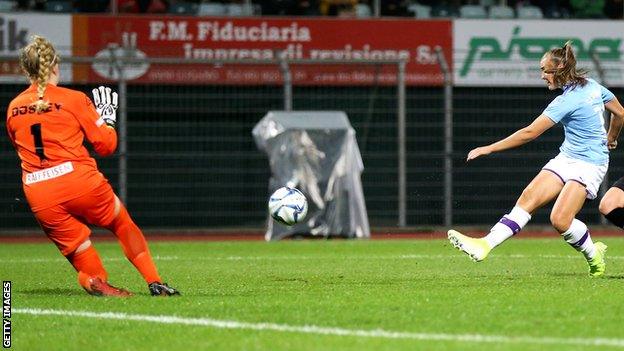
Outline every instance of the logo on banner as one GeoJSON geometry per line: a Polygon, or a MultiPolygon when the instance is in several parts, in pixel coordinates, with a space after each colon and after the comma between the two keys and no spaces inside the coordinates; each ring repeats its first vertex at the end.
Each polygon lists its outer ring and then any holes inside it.
{"type": "Polygon", "coordinates": [[[136,46],[137,33],[130,33],[124,32],[122,35],[122,46],[111,46],[99,51],[94,57],[99,60],[103,59],[107,61],[94,62],[92,66],[93,70],[100,76],[107,79],[116,80],[120,78],[120,68],[123,68],[124,79],[129,80],[135,79],[140,77],[146,73],[150,67],[149,63],[144,60],[147,56],[144,52],[140,51],[136,46]],[[123,62],[124,59],[138,60],[140,62],[123,62]]]}
{"type": "MultiPolygon", "coordinates": [[[[28,28],[21,25],[18,20],[12,19],[8,19],[4,16],[0,16],[0,52],[12,55],[16,53],[18,50],[27,45],[28,36],[29,32],[28,28]]],[[[10,75],[21,76],[22,72],[18,62],[4,62],[0,67],[0,75],[10,75]]]]}
{"type": "Polygon", "coordinates": [[[621,38],[607,38],[600,37],[585,41],[579,38],[567,37],[520,37],[521,27],[517,25],[513,30],[512,36],[508,43],[502,43],[495,37],[474,37],[470,40],[469,45],[468,53],[462,65],[459,73],[460,77],[466,77],[471,71],[474,64],[480,61],[509,61],[514,54],[526,61],[532,61],[539,60],[546,51],[556,47],[560,47],[570,39],[574,48],[577,59],[582,60],[590,60],[593,53],[598,59],[608,61],[619,61],[623,57],[620,48],[622,42],[621,38]]]}
{"type": "Polygon", "coordinates": [[[18,27],[18,20],[9,20],[7,21],[5,17],[0,16],[0,50],[4,51],[8,49],[9,52],[14,51],[26,46],[28,37],[28,29],[18,27]]]}

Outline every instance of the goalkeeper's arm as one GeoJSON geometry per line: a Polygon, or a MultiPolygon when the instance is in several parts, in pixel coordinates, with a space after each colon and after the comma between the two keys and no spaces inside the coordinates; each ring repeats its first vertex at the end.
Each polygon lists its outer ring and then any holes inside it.
{"type": "Polygon", "coordinates": [[[86,138],[93,146],[95,152],[102,156],[107,156],[111,154],[115,151],[117,144],[117,137],[115,129],[109,126],[104,119],[97,111],[91,99],[86,95],[80,92],[76,92],[75,98],[67,99],[68,103],[72,105],[67,109],[70,109],[80,124],[86,138]]]}

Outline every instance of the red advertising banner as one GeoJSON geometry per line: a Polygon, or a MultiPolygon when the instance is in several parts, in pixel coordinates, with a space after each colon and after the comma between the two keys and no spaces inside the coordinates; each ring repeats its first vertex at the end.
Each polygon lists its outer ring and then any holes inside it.
{"type": "MultiPolygon", "coordinates": [[[[441,70],[435,55],[435,46],[441,47],[444,51],[447,62],[452,62],[452,22],[447,20],[423,21],[396,19],[366,20],[353,19],[287,18],[224,18],[202,17],[155,17],[149,16],[131,17],[84,16],[76,15],[73,24],[74,43],[75,53],[91,56],[129,55],[133,57],[160,57],[179,58],[181,63],[186,59],[243,60],[258,59],[275,59],[282,55],[289,59],[350,60],[388,60],[407,59],[405,80],[408,85],[441,85],[443,80],[441,70]],[[120,48],[111,50],[109,44],[117,44],[120,48]]],[[[137,64],[126,71],[126,77],[134,82],[146,83],[213,84],[281,84],[283,79],[279,67],[273,65],[145,64],[137,64]]],[[[321,65],[295,64],[291,68],[293,82],[297,85],[329,85],[396,84],[396,65],[321,65]]],[[[74,80],[91,80],[115,79],[115,70],[107,64],[100,63],[74,71],[74,80]]]]}

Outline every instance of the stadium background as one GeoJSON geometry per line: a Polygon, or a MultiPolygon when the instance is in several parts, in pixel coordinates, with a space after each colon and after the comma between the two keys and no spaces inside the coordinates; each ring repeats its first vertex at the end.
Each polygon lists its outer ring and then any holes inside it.
{"type": "MultiPolygon", "coordinates": [[[[215,82],[184,84],[178,81],[145,81],[145,76],[129,80],[127,87],[127,204],[137,223],[145,229],[188,229],[249,228],[261,230],[265,226],[269,171],[267,158],[255,147],[250,131],[267,111],[284,109],[283,85],[279,74],[273,82],[215,82]]],[[[445,53],[451,60],[456,79],[452,89],[453,121],[453,205],[452,223],[460,225],[485,225],[497,220],[503,212],[509,209],[522,189],[544,163],[556,154],[563,135],[562,127],[553,128],[535,142],[516,149],[465,165],[465,155],[472,148],[501,138],[533,120],[558,93],[546,90],[538,79],[528,84],[510,79],[474,84],[456,78],[461,63],[455,58],[461,51],[449,32],[445,53]]],[[[341,84],[294,83],[291,106],[295,110],[342,110],[347,113],[356,132],[365,167],[362,179],[370,223],[374,227],[396,227],[398,206],[397,142],[397,84],[375,79],[371,82],[346,81],[341,84]]],[[[445,93],[439,64],[429,62],[427,67],[438,77],[415,83],[408,80],[405,100],[407,169],[406,226],[424,229],[444,226],[445,93]]],[[[37,227],[23,198],[19,180],[18,158],[5,137],[0,145],[0,225],[1,231],[30,230],[37,227]]],[[[91,37],[80,36],[81,24],[92,20],[86,15],[62,15],[71,23],[70,45],[63,48],[65,57],[91,57],[105,46],[91,37]],[[78,46],[76,42],[88,45],[88,49],[78,46]]],[[[8,57],[16,54],[16,47],[2,46],[4,58],[0,100],[4,106],[26,86],[14,75],[15,65],[8,57]]],[[[97,76],[92,68],[75,64],[68,86],[87,92],[102,82],[114,85],[116,81],[97,76]]],[[[600,34],[619,43],[614,69],[615,78],[606,83],[618,97],[624,96],[622,30],[600,34]]],[[[3,15],[7,27],[13,20],[18,30],[47,35],[37,23],[48,23],[60,15],[3,15]]],[[[366,23],[373,28],[382,28],[395,20],[402,24],[408,20],[341,19],[332,24],[344,29],[366,23]]],[[[118,152],[114,157],[98,160],[101,169],[118,188],[118,152]]],[[[612,153],[609,183],[624,174],[621,150],[612,153]]],[[[583,208],[581,218],[589,224],[601,223],[596,201],[583,208]]],[[[585,21],[571,30],[570,37],[576,37],[599,22],[585,21]]],[[[514,20],[514,25],[536,29],[546,21],[514,20]]],[[[123,43],[118,30],[101,26],[100,32],[112,31],[107,40],[123,43]]],[[[539,211],[532,224],[548,224],[548,211],[539,211]]],[[[139,44],[139,48],[153,56],[170,56],[166,47],[153,52],[139,44]]],[[[412,20],[425,26],[444,21],[451,27],[456,20],[412,20]]],[[[581,65],[590,68],[594,77],[601,63],[584,60],[581,65]]],[[[395,72],[388,64],[372,65],[374,72],[395,72]]],[[[426,34],[414,35],[414,44],[403,49],[414,51],[426,34]]],[[[475,19],[475,26],[493,26],[496,21],[475,19]]],[[[161,15],[157,19],[179,21],[180,17],[161,15]]],[[[538,73],[538,59],[529,62],[538,73]]],[[[420,66],[414,65],[407,72],[418,72],[420,66]]],[[[229,18],[210,18],[216,21],[233,21],[229,18]]],[[[52,30],[51,37],[65,35],[52,30]]],[[[124,17],[125,24],[134,20],[130,17],[124,17]]],[[[375,44],[383,49],[383,40],[375,44]]],[[[389,38],[387,45],[396,48],[389,38]]],[[[183,57],[178,66],[185,66],[183,57]]]]}

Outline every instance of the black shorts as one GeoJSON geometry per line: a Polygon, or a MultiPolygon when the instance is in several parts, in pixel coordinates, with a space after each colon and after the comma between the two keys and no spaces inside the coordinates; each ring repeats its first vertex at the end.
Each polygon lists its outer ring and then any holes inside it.
{"type": "Polygon", "coordinates": [[[616,187],[624,191],[624,177],[620,177],[612,186],[612,187],[616,187]]]}

